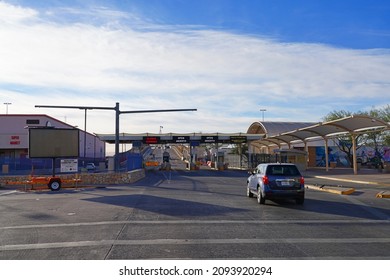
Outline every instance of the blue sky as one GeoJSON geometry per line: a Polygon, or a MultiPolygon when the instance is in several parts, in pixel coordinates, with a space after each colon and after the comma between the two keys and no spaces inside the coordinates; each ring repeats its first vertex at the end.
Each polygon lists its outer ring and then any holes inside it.
{"type": "MultiPolygon", "coordinates": [[[[198,112],[121,116],[121,132],[135,133],[158,132],[161,125],[164,132],[245,132],[251,123],[262,118],[261,109],[265,109],[265,120],[282,121],[319,121],[332,110],[347,110],[352,112],[385,106],[390,103],[390,5],[389,1],[275,0],[207,0],[188,1],[184,0],[62,1],[5,0],[0,2],[0,100],[12,103],[7,110],[14,114],[33,114],[45,113],[74,125],[83,126],[83,113],[79,111],[35,108],[37,104],[55,105],[112,106],[119,101],[122,110],[197,108],[198,112]]],[[[113,133],[113,112],[90,111],[87,130],[98,133],[113,133]]]]}
{"type": "MultiPolygon", "coordinates": [[[[292,1],[280,0],[199,0],[194,1],[184,0],[146,0],[94,1],[90,0],[80,1],[30,1],[16,0],[7,2],[37,9],[43,12],[46,10],[68,8],[87,10],[100,7],[136,16],[143,20],[160,25],[172,25],[191,26],[203,29],[225,30],[232,32],[271,37],[284,42],[297,42],[320,43],[349,48],[389,48],[390,4],[385,0],[345,0],[341,1],[333,0],[296,0],[292,1]]],[[[62,16],[62,21],[74,22],[81,21],[93,23],[90,17],[62,16]]]]}

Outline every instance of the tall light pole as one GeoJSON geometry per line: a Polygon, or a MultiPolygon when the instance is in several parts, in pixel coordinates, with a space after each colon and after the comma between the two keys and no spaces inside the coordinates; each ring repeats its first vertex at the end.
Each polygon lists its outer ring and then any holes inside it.
{"type": "Polygon", "coordinates": [[[2,103],[5,105],[6,105],[6,114],[8,114],[8,106],[11,105],[12,105],[12,103],[6,102],[2,103]]]}
{"type": "Polygon", "coordinates": [[[265,113],[266,109],[260,109],[260,110],[262,113],[262,120],[264,123],[264,111],[265,113]]]}

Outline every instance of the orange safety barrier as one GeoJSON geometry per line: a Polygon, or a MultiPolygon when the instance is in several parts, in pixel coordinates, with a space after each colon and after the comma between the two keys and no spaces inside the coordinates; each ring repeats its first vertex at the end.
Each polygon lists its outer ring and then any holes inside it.
{"type": "Polygon", "coordinates": [[[147,161],[149,162],[145,162],[145,165],[149,167],[152,166],[158,166],[161,164],[159,162],[153,161],[147,161]]]}

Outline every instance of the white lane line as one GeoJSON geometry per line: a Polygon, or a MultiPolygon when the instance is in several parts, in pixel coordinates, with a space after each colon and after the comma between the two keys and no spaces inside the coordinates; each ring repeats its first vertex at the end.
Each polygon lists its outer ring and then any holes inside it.
{"type": "Polygon", "coordinates": [[[267,224],[390,224],[390,220],[380,220],[358,219],[350,219],[346,220],[160,220],[152,221],[148,220],[142,221],[139,220],[135,221],[126,220],[122,221],[112,221],[90,222],[73,223],[51,224],[20,225],[16,226],[6,226],[0,227],[0,230],[21,229],[46,228],[63,227],[91,226],[118,225],[127,224],[131,225],[144,224],[152,225],[171,224],[190,224],[188,225],[197,224],[267,224]]]}
{"type": "Polygon", "coordinates": [[[153,183],[153,187],[156,187],[163,183],[163,180],[162,179],[160,180],[154,184],[153,183]]]}
{"type": "Polygon", "coordinates": [[[7,195],[15,193],[19,193],[19,191],[15,190],[10,191],[1,193],[0,192],[0,196],[5,195],[7,195]]]}
{"type": "Polygon", "coordinates": [[[0,245],[0,251],[30,250],[41,249],[63,248],[78,247],[107,246],[145,246],[168,245],[204,245],[233,244],[281,244],[285,243],[294,244],[331,243],[332,244],[360,244],[383,243],[390,243],[390,238],[310,238],[285,238],[281,239],[165,239],[143,240],[111,240],[89,241],[60,242],[50,243],[26,244],[0,245]]]}

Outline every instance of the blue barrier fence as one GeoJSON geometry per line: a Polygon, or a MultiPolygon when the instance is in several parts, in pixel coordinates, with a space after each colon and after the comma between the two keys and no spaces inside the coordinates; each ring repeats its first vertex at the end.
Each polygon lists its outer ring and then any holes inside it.
{"type": "MultiPolygon", "coordinates": [[[[0,157],[0,175],[36,175],[51,174],[53,169],[53,160],[44,158],[40,159],[18,158],[0,157]]],[[[126,152],[119,155],[120,167],[120,171],[129,171],[142,168],[143,166],[143,159],[142,154],[126,152]]],[[[86,167],[87,163],[94,163],[97,168],[93,171],[99,171],[104,172],[107,168],[107,164],[105,159],[87,158],[78,158],[78,170],[80,171],[86,167]],[[103,164],[103,168],[101,167],[103,164]]],[[[61,164],[61,159],[55,159],[55,172],[58,173],[60,172],[61,164]]]]}

